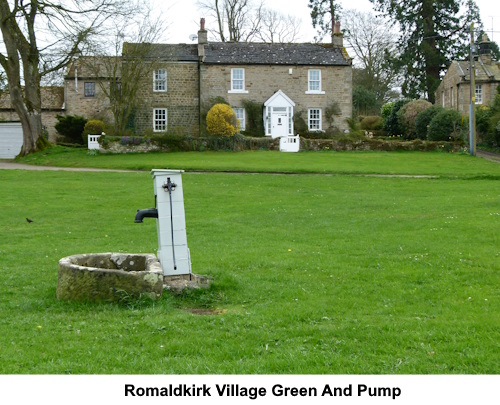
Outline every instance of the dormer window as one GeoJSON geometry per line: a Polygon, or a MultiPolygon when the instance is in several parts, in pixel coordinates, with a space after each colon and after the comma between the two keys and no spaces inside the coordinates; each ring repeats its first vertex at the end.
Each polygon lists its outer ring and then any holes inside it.
{"type": "Polygon", "coordinates": [[[317,69],[312,69],[308,70],[308,89],[305,94],[326,94],[324,93],[326,92],[322,91],[321,80],[321,70],[317,69]]]}

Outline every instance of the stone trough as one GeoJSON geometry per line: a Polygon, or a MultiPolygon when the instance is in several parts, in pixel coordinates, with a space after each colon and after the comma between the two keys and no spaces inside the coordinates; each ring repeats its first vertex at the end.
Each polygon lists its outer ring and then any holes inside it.
{"type": "Polygon", "coordinates": [[[62,258],[59,263],[57,290],[57,298],[61,300],[90,301],[117,301],[125,295],[137,297],[146,295],[152,298],[161,298],[163,287],[163,273],[159,262],[154,254],[101,253],[99,254],[81,254],[62,258]]]}

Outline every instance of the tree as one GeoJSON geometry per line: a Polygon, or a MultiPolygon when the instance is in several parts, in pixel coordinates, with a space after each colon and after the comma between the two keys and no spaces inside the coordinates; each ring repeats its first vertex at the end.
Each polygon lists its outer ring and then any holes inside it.
{"type": "MultiPolygon", "coordinates": [[[[400,74],[389,65],[389,59],[397,54],[396,42],[397,38],[387,21],[380,17],[376,17],[371,13],[366,13],[353,10],[346,10],[343,14],[344,37],[349,51],[354,56],[353,81],[353,87],[358,90],[359,95],[371,93],[375,94],[375,102],[366,105],[374,110],[379,110],[382,104],[395,97],[396,89],[400,83],[400,74]]],[[[360,100],[367,100],[365,96],[360,100]]]]}
{"type": "Polygon", "coordinates": [[[247,42],[254,38],[258,31],[262,17],[261,12],[263,7],[262,3],[255,8],[250,0],[198,0],[198,7],[208,12],[217,22],[217,28],[210,31],[222,42],[247,42]]]}
{"type": "Polygon", "coordinates": [[[5,51],[0,51],[0,64],[6,73],[12,106],[20,119],[23,131],[23,144],[20,155],[25,155],[41,148],[42,136],[40,83],[42,77],[60,69],[84,49],[92,36],[99,33],[100,29],[111,15],[128,12],[121,0],[103,0],[45,1],[41,0],[23,1],[0,0],[0,28],[5,51]]]}
{"type": "Polygon", "coordinates": [[[336,0],[309,0],[308,6],[311,10],[312,27],[317,29],[318,36],[315,38],[318,42],[322,40],[324,36],[330,34],[332,39],[332,43],[334,42],[333,37],[334,30],[333,27],[333,23],[337,20],[339,20],[338,15],[341,10],[340,4],[336,3],[336,0]]]}
{"type": "Polygon", "coordinates": [[[262,41],[269,43],[288,43],[293,42],[299,37],[300,20],[290,15],[285,15],[270,9],[262,9],[261,14],[261,25],[257,32],[257,38],[262,41]]]}
{"type": "Polygon", "coordinates": [[[259,3],[255,3],[251,0],[199,0],[197,4],[203,10],[207,12],[216,22],[216,29],[211,29],[210,31],[214,37],[222,42],[249,42],[255,40],[272,43],[276,42],[281,43],[288,42],[292,42],[297,39],[299,32],[300,20],[292,16],[283,14],[271,9],[264,8],[263,1],[259,3]]]}
{"type": "Polygon", "coordinates": [[[131,16],[121,19],[115,19],[114,45],[112,49],[107,46],[99,45],[91,51],[94,56],[80,58],[81,63],[98,79],[97,83],[109,105],[113,118],[116,134],[124,134],[137,105],[137,94],[142,85],[141,79],[150,74],[157,66],[155,55],[157,47],[153,44],[158,41],[165,24],[161,16],[154,17],[151,9],[144,7],[141,13],[136,14],[135,18],[131,16]]]}
{"type": "Polygon", "coordinates": [[[434,102],[434,94],[440,82],[440,74],[449,64],[451,59],[463,57],[467,52],[468,32],[469,24],[473,21],[480,22],[479,11],[473,0],[370,0],[374,5],[376,10],[389,18],[394,24],[398,23],[401,33],[398,43],[400,54],[395,56],[391,62],[394,69],[403,69],[404,79],[402,90],[404,95],[413,98],[426,97],[429,101],[434,102]],[[467,12],[461,15],[461,11],[467,6],[467,12]]]}

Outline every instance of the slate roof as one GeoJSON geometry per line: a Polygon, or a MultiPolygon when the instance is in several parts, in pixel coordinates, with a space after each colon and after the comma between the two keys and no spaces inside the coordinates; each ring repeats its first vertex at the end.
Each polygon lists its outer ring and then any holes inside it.
{"type": "MultiPolygon", "coordinates": [[[[491,63],[483,63],[480,59],[475,63],[476,73],[476,81],[500,81],[500,63],[495,61],[491,63]]],[[[469,81],[469,61],[453,61],[452,63],[456,64],[458,68],[460,76],[462,76],[464,81],[469,81]]]]}
{"type": "MultiPolygon", "coordinates": [[[[226,43],[209,43],[205,45],[205,56],[204,63],[209,64],[250,65],[257,65],[261,64],[268,65],[342,65],[347,66],[351,65],[351,59],[343,48],[334,47],[330,44],[296,43],[281,44],[277,43],[226,43]]],[[[149,48],[147,58],[178,62],[185,61],[198,61],[198,44],[147,44],[149,48]]],[[[139,44],[128,44],[129,50],[139,44]]]]}
{"type": "Polygon", "coordinates": [[[204,63],[223,64],[246,64],[285,65],[351,65],[350,60],[341,48],[336,48],[326,44],[300,43],[275,44],[265,43],[209,43],[205,48],[206,58],[204,63]]]}
{"type": "Polygon", "coordinates": [[[123,56],[132,55],[142,55],[145,53],[144,57],[151,59],[160,59],[164,61],[187,62],[191,61],[194,62],[198,61],[198,44],[145,44],[125,43],[123,49],[123,56]],[[146,51],[142,50],[136,50],[136,46],[146,47],[146,51]]]}
{"type": "MultiPolygon", "coordinates": [[[[64,87],[54,86],[44,86],[40,88],[41,94],[42,110],[61,110],[63,106],[64,102],[64,87]]],[[[14,110],[10,100],[10,95],[7,91],[0,94],[0,110],[14,110]]]]}

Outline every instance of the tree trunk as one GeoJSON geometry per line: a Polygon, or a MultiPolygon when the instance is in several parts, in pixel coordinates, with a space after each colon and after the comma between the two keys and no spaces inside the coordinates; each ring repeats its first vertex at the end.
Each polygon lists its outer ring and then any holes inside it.
{"type": "Polygon", "coordinates": [[[23,133],[23,145],[20,155],[24,156],[37,150],[42,127],[41,118],[40,75],[38,69],[39,55],[34,36],[34,20],[36,13],[36,8],[32,9],[30,14],[26,20],[26,25],[31,43],[27,40],[16,21],[7,0],[0,0],[0,27],[7,56],[0,54],[0,63],[7,74],[11,103],[21,122],[23,133]],[[22,87],[21,68],[23,72],[24,88],[22,87]]]}

